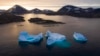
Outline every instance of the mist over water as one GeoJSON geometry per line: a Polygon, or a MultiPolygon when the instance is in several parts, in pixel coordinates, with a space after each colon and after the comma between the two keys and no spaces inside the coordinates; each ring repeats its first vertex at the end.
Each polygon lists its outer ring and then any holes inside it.
{"type": "MultiPolygon", "coordinates": [[[[2,25],[0,25],[0,56],[96,56],[96,55],[100,56],[100,43],[99,45],[100,41],[100,19],[93,18],[95,19],[82,18],[67,16],[51,16],[40,14],[26,14],[22,16],[26,17],[24,18],[26,21],[25,22],[13,23],[6,24],[2,25]],[[22,44],[24,43],[19,43],[18,40],[19,33],[22,31],[26,31],[30,33],[28,34],[37,34],[41,32],[45,33],[44,34],[44,36],[47,30],[65,35],[67,40],[68,40],[67,44],[68,44],[67,46],[66,43],[65,42],[62,46],[58,47],[53,47],[50,51],[46,46],[46,38],[44,38],[42,42],[38,45],[30,44],[26,43],[22,44]],[[50,26],[45,27],[44,25],[40,25],[32,23],[29,23],[27,20],[34,17],[37,17],[47,19],[56,21],[65,22],[66,24],[50,26]],[[81,44],[74,41],[73,36],[72,36],[74,32],[78,32],[82,33],[87,37],[88,41],[86,44],[81,44]],[[69,48],[59,48],[63,46],[67,47],[69,48]],[[71,45],[72,46],[68,46],[70,43],[71,45]],[[24,26],[19,26],[19,25],[23,25],[24,26]]],[[[58,45],[61,43],[56,44],[58,45]]]]}

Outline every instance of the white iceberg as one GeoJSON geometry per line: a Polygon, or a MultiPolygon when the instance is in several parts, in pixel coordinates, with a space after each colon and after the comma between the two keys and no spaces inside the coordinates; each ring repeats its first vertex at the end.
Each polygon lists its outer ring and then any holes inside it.
{"type": "Polygon", "coordinates": [[[87,40],[87,39],[84,35],[80,33],[74,32],[73,36],[76,41],[81,42],[86,42],[87,40]]]}
{"type": "Polygon", "coordinates": [[[61,42],[66,40],[66,36],[63,35],[58,33],[53,33],[49,31],[46,32],[47,41],[47,45],[53,45],[53,44],[61,42]]]}
{"type": "Polygon", "coordinates": [[[27,33],[29,32],[24,31],[20,32],[18,40],[20,42],[29,42],[33,43],[38,42],[43,38],[43,34],[41,33],[37,35],[30,35],[27,33]]]}

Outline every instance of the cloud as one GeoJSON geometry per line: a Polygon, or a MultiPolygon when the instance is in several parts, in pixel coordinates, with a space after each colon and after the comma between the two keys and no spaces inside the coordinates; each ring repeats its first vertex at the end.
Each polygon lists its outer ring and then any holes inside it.
{"type": "Polygon", "coordinates": [[[70,5],[83,6],[100,6],[99,2],[100,4],[100,0],[0,0],[0,9],[2,6],[2,9],[4,5],[5,7],[6,8],[11,7],[16,4],[26,7],[30,7],[30,8],[42,6],[58,6],[62,7],[60,6],[70,5]]]}
{"type": "Polygon", "coordinates": [[[99,2],[100,4],[100,0],[0,0],[0,6],[5,5],[12,5],[17,4],[24,5],[28,6],[26,5],[33,6],[60,6],[69,4],[76,5],[100,5],[99,2]]]}

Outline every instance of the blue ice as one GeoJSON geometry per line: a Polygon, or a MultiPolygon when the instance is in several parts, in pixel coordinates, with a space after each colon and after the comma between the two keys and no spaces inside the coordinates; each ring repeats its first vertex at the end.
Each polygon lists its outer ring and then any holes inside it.
{"type": "Polygon", "coordinates": [[[66,41],[66,36],[63,35],[58,33],[53,33],[49,31],[47,31],[46,34],[47,39],[47,43],[45,44],[49,45],[53,45],[53,44],[61,42],[66,41]]]}
{"type": "Polygon", "coordinates": [[[76,41],[81,42],[86,42],[87,40],[87,39],[84,35],[80,33],[74,32],[73,36],[76,41]]]}
{"type": "Polygon", "coordinates": [[[18,41],[23,42],[32,42],[30,43],[38,42],[43,38],[43,34],[41,33],[37,35],[31,35],[27,33],[29,32],[23,31],[21,32],[20,32],[19,36],[18,41]]]}

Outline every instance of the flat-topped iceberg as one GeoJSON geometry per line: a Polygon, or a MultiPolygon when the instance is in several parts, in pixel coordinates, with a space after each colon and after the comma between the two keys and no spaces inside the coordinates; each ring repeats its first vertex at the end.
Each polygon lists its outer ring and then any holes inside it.
{"type": "Polygon", "coordinates": [[[87,38],[82,34],[80,33],[74,32],[73,36],[75,40],[82,43],[87,42],[87,38]]]}
{"type": "Polygon", "coordinates": [[[34,43],[38,42],[43,38],[43,34],[41,33],[37,35],[29,35],[28,32],[24,31],[20,32],[18,40],[20,42],[27,42],[34,43]]]}
{"type": "Polygon", "coordinates": [[[66,40],[66,36],[63,35],[58,33],[53,33],[49,31],[46,32],[47,41],[47,45],[53,45],[53,44],[61,42],[66,40]]]}

